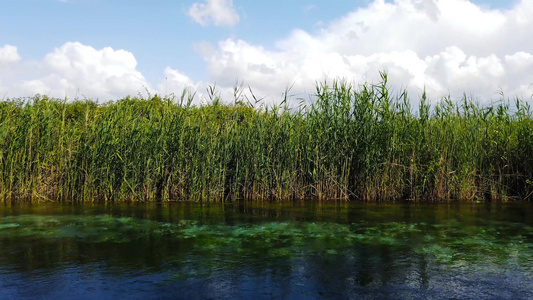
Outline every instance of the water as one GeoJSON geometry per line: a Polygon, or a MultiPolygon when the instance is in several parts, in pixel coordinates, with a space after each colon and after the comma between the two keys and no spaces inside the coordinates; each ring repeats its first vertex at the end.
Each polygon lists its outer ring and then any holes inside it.
{"type": "Polygon", "coordinates": [[[337,204],[300,203],[292,204],[240,204],[210,205],[173,203],[160,205],[8,205],[0,207],[0,299],[323,299],[533,299],[533,206],[528,204],[417,205],[337,204]]]}

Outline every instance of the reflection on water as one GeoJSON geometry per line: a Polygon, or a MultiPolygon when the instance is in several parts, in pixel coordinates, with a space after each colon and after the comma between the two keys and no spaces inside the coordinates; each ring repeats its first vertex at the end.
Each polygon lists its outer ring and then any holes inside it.
{"type": "Polygon", "coordinates": [[[0,207],[0,299],[50,298],[111,299],[130,297],[136,298],[213,299],[257,298],[324,299],[414,299],[439,299],[446,298],[469,299],[533,299],[533,207],[529,205],[446,205],[302,204],[247,204],[208,205],[175,203],[162,205],[68,205],[6,206],[0,207]]]}

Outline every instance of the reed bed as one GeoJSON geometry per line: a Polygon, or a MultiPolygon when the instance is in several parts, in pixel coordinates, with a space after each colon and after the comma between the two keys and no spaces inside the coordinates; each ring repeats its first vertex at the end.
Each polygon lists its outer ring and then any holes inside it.
{"type": "Polygon", "coordinates": [[[165,201],[181,200],[202,201],[276,201],[306,199],[331,199],[377,201],[492,201],[531,200],[533,191],[533,122],[528,103],[516,99],[512,106],[508,100],[484,108],[465,97],[459,103],[447,98],[432,107],[423,94],[418,107],[412,108],[407,93],[390,94],[386,74],[382,74],[382,83],[357,85],[339,81],[317,84],[316,95],[295,109],[283,102],[280,106],[253,105],[240,96],[226,103],[212,91],[212,102],[207,105],[191,105],[194,95],[185,92],[179,97],[124,98],[118,101],[101,104],[88,100],[71,102],[39,96],[24,100],[10,99],[0,102],[0,200],[5,201],[165,201]]]}

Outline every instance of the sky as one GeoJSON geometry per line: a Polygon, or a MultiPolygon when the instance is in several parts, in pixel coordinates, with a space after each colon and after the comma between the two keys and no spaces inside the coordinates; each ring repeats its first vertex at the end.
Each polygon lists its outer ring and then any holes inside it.
{"type": "Polygon", "coordinates": [[[491,103],[505,97],[531,100],[533,93],[533,0],[354,0],[350,1],[304,0],[279,1],[205,0],[0,0],[0,99],[28,97],[38,94],[61,98],[105,101],[122,98],[128,95],[181,95],[183,90],[196,91],[200,102],[204,100],[207,86],[215,86],[224,99],[232,100],[234,86],[250,87],[256,97],[272,103],[280,102],[289,87],[289,97],[307,99],[314,92],[317,82],[341,80],[356,84],[379,83],[379,71],[388,72],[389,84],[394,92],[406,89],[412,99],[419,99],[424,89],[432,102],[448,96],[458,100],[465,94],[481,103],[491,103]]]}

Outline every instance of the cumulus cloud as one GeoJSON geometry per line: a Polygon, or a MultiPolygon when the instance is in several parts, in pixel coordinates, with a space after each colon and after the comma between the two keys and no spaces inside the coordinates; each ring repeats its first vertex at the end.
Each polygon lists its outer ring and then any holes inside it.
{"type": "MultiPolygon", "coordinates": [[[[109,47],[98,49],[76,42],[69,42],[46,55],[42,61],[24,62],[17,66],[15,72],[17,78],[5,79],[9,81],[9,89],[5,88],[10,96],[30,96],[38,93],[56,97],[66,97],[70,98],[79,97],[98,98],[103,101],[140,93],[146,89],[151,90],[150,86],[141,73],[136,70],[137,62],[132,53],[124,50],[115,50],[109,47]]],[[[8,57],[8,61],[17,61],[17,55],[13,54],[13,48],[0,52],[0,61],[4,61],[3,57],[8,57]],[[8,55],[1,54],[6,51],[8,55]]]]}
{"type": "Polygon", "coordinates": [[[0,47],[0,68],[9,64],[15,63],[19,61],[21,58],[18,53],[17,47],[10,45],[6,45],[2,47],[0,47]]]}
{"type": "Polygon", "coordinates": [[[216,26],[234,26],[239,22],[240,18],[238,13],[237,13],[233,4],[233,0],[205,0],[205,3],[194,3],[190,8],[188,13],[191,18],[195,21],[203,26],[206,26],[212,24],[216,26]]]}
{"type": "Polygon", "coordinates": [[[17,63],[22,59],[18,53],[17,47],[10,45],[5,45],[0,48],[0,99],[3,99],[7,94],[7,86],[9,86],[9,82],[6,81],[13,76],[17,63]]]}
{"type": "Polygon", "coordinates": [[[349,13],[316,32],[295,29],[285,38],[278,41],[272,50],[237,39],[228,39],[220,42],[213,52],[202,52],[208,66],[210,80],[229,85],[237,78],[268,95],[274,95],[292,85],[294,90],[311,91],[316,80],[342,78],[359,82],[378,82],[379,71],[386,70],[393,86],[407,89],[414,99],[425,89],[434,100],[450,94],[459,97],[464,93],[477,96],[480,101],[489,101],[497,97],[500,90],[509,95],[515,95],[527,99],[533,92],[533,74],[531,70],[533,54],[533,39],[529,38],[533,24],[533,0],[523,0],[510,9],[498,10],[481,7],[466,0],[396,0],[392,3],[384,0],[375,0],[367,6],[349,13]]]}
{"type": "Polygon", "coordinates": [[[159,90],[163,95],[168,96],[173,94],[179,98],[182,94],[184,90],[190,93],[193,93],[198,90],[200,83],[192,80],[187,76],[178,70],[168,67],[166,67],[164,72],[165,76],[165,82],[158,85],[159,90]]]}
{"type": "Polygon", "coordinates": [[[24,97],[40,94],[58,98],[87,98],[95,100],[107,101],[122,98],[128,95],[145,95],[146,90],[151,95],[156,93],[167,95],[174,94],[179,97],[185,89],[193,93],[200,89],[201,82],[195,82],[178,70],[167,67],[164,71],[165,81],[158,84],[156,89],[152,88],[150,84],[136,68],[137,62],[133,54],[124,50],[115,50],[109,47],[98,49],[76,42],[68,42],[45,56],[41,61],[22,61],[16,47],[7,45],[0,48],[0,99],[6,95],[11,98],[24,97]]]}
{"type": "Polygon", "coordinates": [[[317,6],[314,4],[310,4],[306,6],[303,9],[304,12],[306,13],[311,11],[317,9],[317,6]]]}
{"type": "MultiPolygon", "coordinates": [[[[232,99],[234,86],[244,82],[244,91],[249,85],[258,98],[266,97],[274,103],[282,98],[286,88],[292,87],[290,94],[305,98],[313,92],[316,81],[341,78],[358,83],[379,81],[379,71],[388,71],[391,86],[397,91],[406,88],[412,99],[417,99],[425,88],[431,99],[437,100],[445,96],[460,97],[464,94],[476,96],[481,103],[497,100],[501,90],[507,95],[529,99],[533,93],[533,42],[530,37],[533,26],[533,0],[522,0],[509,9],[499,10],[478,6],[466,0],[375,0],[365,7],[359,8],[313,31],[295,29],[272,46],[268,47],[233,38],[225,39],[214,45],[204,42],[195,45],[195,50],[205,59],[209,77],[195,82],[182,71],[168,67],[163,71],[165,79],[153,88],[137,69],[137,61],[131,52],[109,48],[98,49],[79,43],[67,43],[48,54],[40,61],[21,60],[16,47],[9,45],[0,46],[0,97],[8,91],[8,97],[29,96],[39,93],[57,97],[86,97],[105,101],[139,93],[147,89],[152,93],[180,95],[185,88],[197,92],[198,98],[208,98],[205,89],[206,83],[215,84],[224,99],[232,99]]],[[[204,24],[231,24],[213,12],[224,6],[234,12],[232,1],[208,1],[203,4],[192,5],[191,9],[204,24]]]]}

